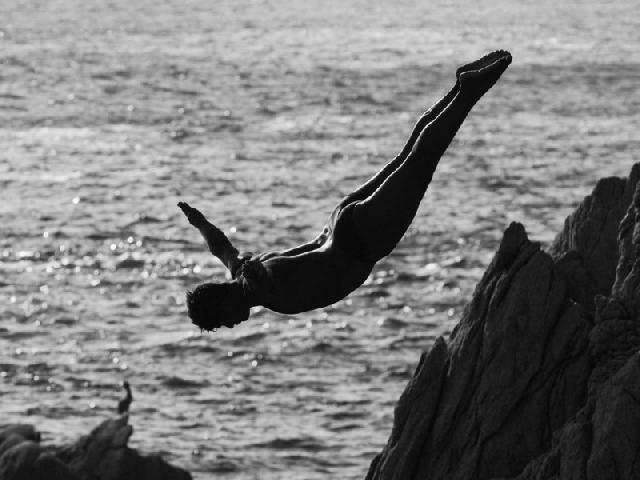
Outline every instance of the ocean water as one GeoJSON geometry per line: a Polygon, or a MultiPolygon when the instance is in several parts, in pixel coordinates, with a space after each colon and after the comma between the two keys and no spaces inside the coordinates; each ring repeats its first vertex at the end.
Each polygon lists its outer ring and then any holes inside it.
{"type": "Polygon", "coordinates": [[[0,8],[0,422],[23,421],[38,424],[47,442],[71,441],[114,412],[123,378],[133,385],[131,446],[160,454],[203,479],[360,479],[389,435],[394,404],[420,357],[437,336],[449,334],[510,221],[522,221],[533,238],[548,244],[568,214],[601,176],[626,174],[640,151],[640,21],[635,0],[556,2],[434,0],[429,2],[385,1],[188,1],[2,0],[0,8]],[[255,252],[293,246],[316,235],[335,203],[397,153],[420,114],[450,88],[456,67],[498,47],[511,50],[515,61],[494,89],[477,105],[443,160],[413,225],[394,253],[379,263],[363,287],[332,307],[291,317],[255,308],[250,321],[234,329],[201,335],[185,315],[184,291],[202,281],[226,276],[174,204],[182,199],[199,208],[242,249],[255,252]]]}

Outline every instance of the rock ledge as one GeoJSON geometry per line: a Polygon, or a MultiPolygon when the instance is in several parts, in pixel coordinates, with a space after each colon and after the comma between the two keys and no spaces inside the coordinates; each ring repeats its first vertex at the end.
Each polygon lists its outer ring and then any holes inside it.
{"type": "Polygon", "coordinates": [[[604,178],[568,219],[547,253],[528,239],[523,226],[514,222],[506,231],[497,252],[474,293],[448,343],[440,338],[423,357],[396,406],[393,428],[386,446],[371,463],[366,480],[446,479],[451,480],[619,480],[640,478],[640,191],[640,164],[634,166],[628,179],[604,178]]]}
{"type": "Polygon", "coordinates": [[[40,435],[32,425],[18,424],[0,426],[0,479],[5,480],[167,480],[188,480],[192,478],[188,472],[168,464],[158,456],[144,456],[127,446],[133,429],[128,423],[128,416],[124,415],[106,420],[98,426],[88,435],[69,446],[59,447],[44,446],[40,444],[40,435]]]}

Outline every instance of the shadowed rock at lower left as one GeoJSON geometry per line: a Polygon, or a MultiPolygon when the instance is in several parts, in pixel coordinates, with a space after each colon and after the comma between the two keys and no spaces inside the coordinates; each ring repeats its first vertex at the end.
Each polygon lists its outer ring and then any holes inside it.
{"type": "Polygon", "coordinates": [[[0,479],[5,480],[142,480],[188,480],[193,477],[183,469],[171,465],[158,456],[146,456],[128,447],[128,441],[133,431],[132,427],[128,423],[128,416],[124,415],[105,420],[89,434],[70,445],[59,447],[41,445],[40,435],[33,426],[25,424],[16,424],[0,426],[0,479]]]}

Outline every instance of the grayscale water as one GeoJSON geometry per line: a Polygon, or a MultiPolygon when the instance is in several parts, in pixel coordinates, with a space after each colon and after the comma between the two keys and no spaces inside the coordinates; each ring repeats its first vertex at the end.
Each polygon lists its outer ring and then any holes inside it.
{"type": "Polygon", "coordinates": [[[510,221],[522,221],[533,238],[549,243],[567,215],[602,175],[625,175],[640,151],[640,20],[636,0],[560,2],[555,0],[401,1],[90,0],[4,1],[0,2],[0,422],[25,421],[37,424],[48,442],[68,441],[86,432],[115,410],[121,380],[128,379],[134,388],[132,447],[163,454],[201,479],[360,479],[389,434],[394,404],[423,350],[438,336],[449,334],[510,221]],[[510,49],[515,61],[496,87],[478,104],[444,159],[411,229],[392,255],[380,263],[364,286],[335,306],[293,317],[255,309],[251,321],[237,328],[203,335],[186,318],[183,291],[206,279],[224,279],[223,266],[212,258],[174,204],[181,199],[201,209],[245,251],[291,247],[316,235],[335,202],[396,155],[421,112],[449,90],[456,67],[496,48],[510,49]]]}

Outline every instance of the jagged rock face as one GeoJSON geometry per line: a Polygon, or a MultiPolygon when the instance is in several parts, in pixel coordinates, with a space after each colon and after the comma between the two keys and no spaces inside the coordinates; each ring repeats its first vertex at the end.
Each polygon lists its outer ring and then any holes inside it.
{"type": "Polygon", "coordinates": [[[168,464],[158,456],[144,456],[127,446],[132,430],[127,416],[120,416],[103,422],[87,436],[82,438],[72,445],[60,448],[40,446],[40,436],[31,425],[11,425],[0,428],[0,480],[34,480],[38,479],[59,480],[187,480],[192,478],[188,472],[168,464]]]}
{"type": "Polygon", "coordinates": [[[616,266],[618,262],[618,232],[620,224],[631,202],[640,173],[640,167],[634,166],[628,179],[613,177],[603,179],[598,182],[591,195],[587,196],[571,215],[566,219],[563,230],[559,233],[550,247],[549,252],[559,266],[566,270],[573,297],[592,313],[595,307],[594,300],[597,295],[608,295],[616,278],[616,266]]]}
{"type": "Polygon", "coordinates": [[[457,479],[516,479],[520,480],[573,479],[640,479],[640,336],[640,186],[640,166],[634,166],[629,179],[612,178],[601,180],[593,191],[567,220],[547,253],[529,240],[521,224],[509,226],[494,258],[479,284],[448,344],[441,339],[424,355],[397,405],[392,433],[384,450],[372,462],[366,480],[457,479]]]}

